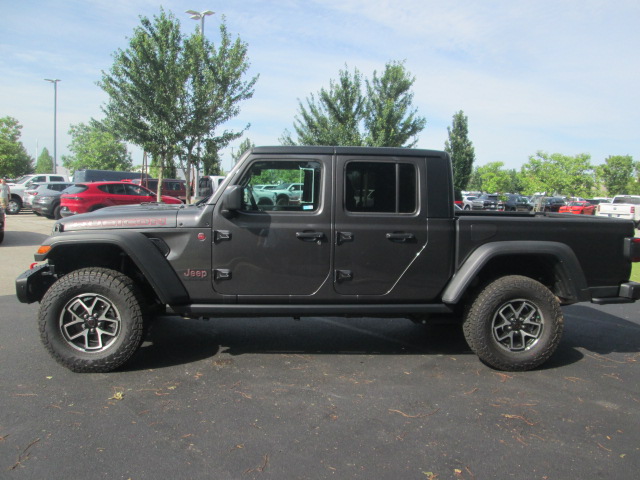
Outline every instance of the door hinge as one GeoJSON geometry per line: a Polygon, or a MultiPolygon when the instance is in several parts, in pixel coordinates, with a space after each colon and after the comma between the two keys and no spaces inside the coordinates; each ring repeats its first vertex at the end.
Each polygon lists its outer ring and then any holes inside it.
{"type": "Polygon", "coordinates": [[[230,231],[224,230],[215,230],[214,233],[214,242],[217,243],[221,241],[224,241],[231,240],[232,236],[230,231]]]}
{"type": "Polygon", "coordinates": [[[232,274],[231,270],[227,269],[214,269],[214,279],[217,280],[229,280],[232,278],[232,274]]]}
{"type": "Polygon", "coordinates": [[[334,278],[335,282],[340,282],[350,280],[354,279],[353,278],[353,272],[349,270],[336,270],[334,274],[334,278]]]}
{"type": "Polygon", "coordinates": [[[337,245],[342,245],[343,243],[350,242],[354,241],[354,236],[352,232],[337,232],[337,236],[336,241],[337,245]]]}

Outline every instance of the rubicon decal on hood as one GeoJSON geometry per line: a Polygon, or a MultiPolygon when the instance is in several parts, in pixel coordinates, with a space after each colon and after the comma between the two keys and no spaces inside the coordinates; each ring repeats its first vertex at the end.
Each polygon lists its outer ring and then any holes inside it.
{"type": "Polygon", "coordinates": [[[106,219],[93,219],[81,221],[73,221],[65,222],[65,231],[82,228],[88,229],[93,228],[134,228],[154,226],[167,226],[167,218],[165,217],[153,218],[145,217],[143,218],[128,218],[106,219]]]}

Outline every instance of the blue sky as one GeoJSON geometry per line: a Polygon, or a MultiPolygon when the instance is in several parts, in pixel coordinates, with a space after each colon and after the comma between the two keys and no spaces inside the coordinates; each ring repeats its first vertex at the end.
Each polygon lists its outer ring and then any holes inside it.
{"type": "MultiPolygon", "coordinates": [[[[108,99],[96,83],[112,64],[112,53],[126,47],[140,16],[157,16],[161,6],[179,19],[186,34],[198,25],[184,10],[214,10],[215,15],[206,18],[205,35],[215,41],[221,13],[225,15],[230,33],[248,43],[252,74],[261,74],[252,99],[243,103],[240,115],[227,126],[238,128],[251,123],[247,136],[257,145],[275,145],[286,127],[291,130],[298,103],[328,84],[345,65],[369,77],[391,60],[405,61],[406,68],[415,76],[414,104],[428,124],[419,137],[419,148],[443,149],[453,114],[462,109],[469,118],[469,135],[475,147],[477,166],[500,160],[508,168],[518,168],[539,150],[570,155],[589,153],[597,165],[610,155],[630,155],[640,161],[640,3],[636,0],[488,0],[480,1],[404,0],[293,0],[271,1],[247,0],[196,0],[160,2],[147,0],[22,0],[0,0],[0,116],[13,116],[23,125],[22,142],[32,156],[46,146],[53,153],[53,86],[43,78],[58,78],[57,159],[67,153],[69,125],[102,117],[101,107],[108,99]]],[[[230,168],[230,148],[223,152],[223,167],[230,168]]],[[[141,163],[141,151],[133,149],[134,163],[141,163]]]]}

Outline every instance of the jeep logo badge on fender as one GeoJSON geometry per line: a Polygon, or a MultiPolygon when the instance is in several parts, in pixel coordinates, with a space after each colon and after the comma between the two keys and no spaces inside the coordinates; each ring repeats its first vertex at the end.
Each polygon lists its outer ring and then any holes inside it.
{"type": "Polygon", "coordinates": [[[184,271],[183,270],[182,275],[183,279],[188,280],[203,280],[207,278],[208,274],[207,270],[198,270],[188,269],[184,271]]]}

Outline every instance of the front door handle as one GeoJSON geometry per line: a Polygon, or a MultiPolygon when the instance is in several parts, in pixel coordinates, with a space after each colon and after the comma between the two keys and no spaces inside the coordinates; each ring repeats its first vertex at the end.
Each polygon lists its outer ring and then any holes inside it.
{"type": "Polygon", "coordinates": [[[386,233],[386,238],[391,241],[404,243],[410,240],[414,240],[415,239],[415,235],[411,233],[394,232],[392,233],[386,233]]]}
{"type": "Polygon", "coordinates": [[[303,241],[314,242],[321,242],[324,238],[325,237],[324,233],[320,232],[296,232],[296,237],[301,240],[303,241]]]}

